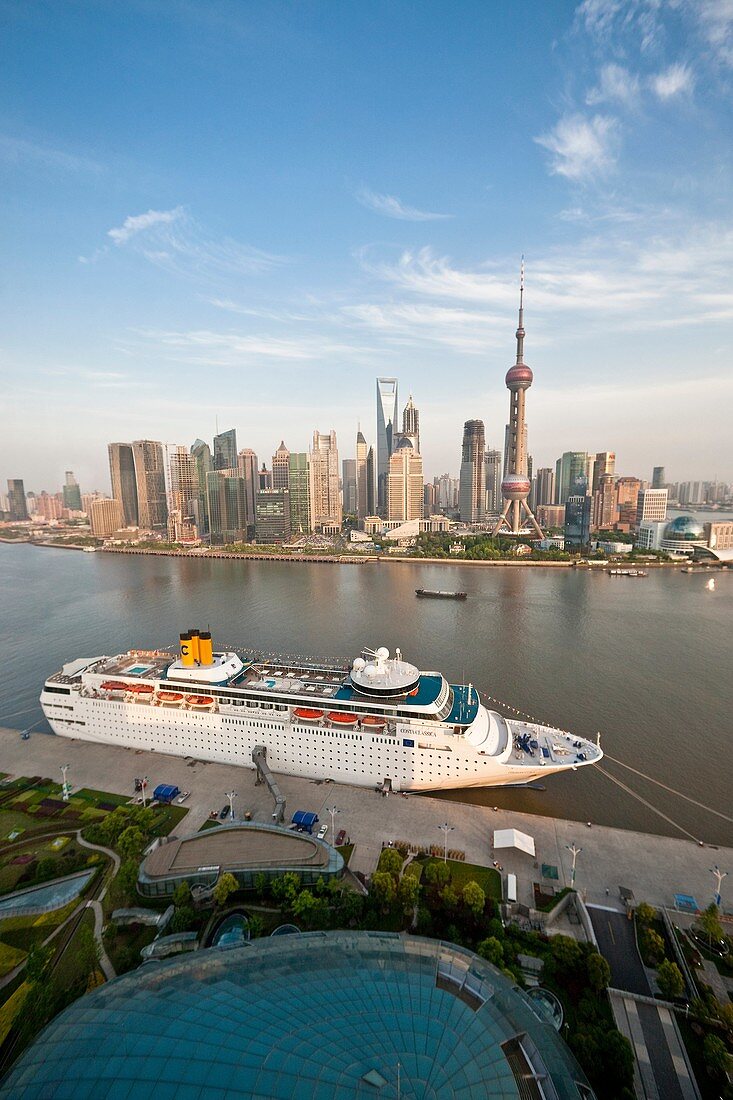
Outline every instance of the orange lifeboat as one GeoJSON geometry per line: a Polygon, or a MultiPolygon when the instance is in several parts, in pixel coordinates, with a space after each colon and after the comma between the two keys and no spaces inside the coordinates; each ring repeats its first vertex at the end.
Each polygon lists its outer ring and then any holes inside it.
{"type": "Polygon", "coordinates": [[[200,695],[185,695],[185,701],[191,708],[205,708],[211,706],[214,702],[213,697],[200,695]]]}
{"type": "Polygon", "coordinates": [[[161,703],[171,705],[179,705],[183,699],[183,694],[169,691],[160,691],[158,694],[158,701],[161,703]]]}
{"type": "Polygon", "coordinates": [[[293,717],[301,721],[310,722],[314,722],[323,719],[324,711],[322,710],[303,708],[295,708],[293,711],[293,717]]]}
{"type": "Polygon", "coordinates": [[[342,712],[329,712],[327,716],[328,721],[335,725],[352,727],[355,726],[359,719],[357,714],[342,712]]]}
{"type": "Polygon", "coordinates": [[[379,730],[384,729],[387,723],[385,719],[374,715],[368,715],[362,718],[362,726],[369,729],[375,729],[379,730]]]}
{"type": "Polygon", "coordinates": [[[137,694],[146,694],[151,693],[155,690],[152,684],[147,684],[139,683],[137,684],[131,684],[127,685],[127,690],[132,693],[137,694]]]}
{"type": "Polygon", "coordinates": [[[110,691],[129,691],[130,685],[124,682],[118,681],[105,681],[100,685],[103,690],[110,691]]]}

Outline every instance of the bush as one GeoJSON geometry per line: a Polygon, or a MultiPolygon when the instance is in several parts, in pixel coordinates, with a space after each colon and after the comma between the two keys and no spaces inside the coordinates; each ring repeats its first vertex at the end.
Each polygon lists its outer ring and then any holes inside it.
{"type": "Polygon", "coordinates": [[[494,936],[490,936],[479,944],[477,948],[477,953],[498,968],[503,968],[505,962],[504,947],[501,941],[494,936]]]}
{"type": "Polygon", "coordinates": [[[660,963],[657,973],[657,980],[660,992],[665,999],[672,1000],[682,997],[685,991],[685,984],[683,976],[677,964],[666,959],[660,963]]]}
{"type": "Polygon", "coordinates": [[[652,966],[657,964],[665,957],[665,946],[663,938],[657,932],[650,928],[644,927],[639,937],[639,941],[641,949],[646,961],[652,966]]]}
{"type": "Polygon", "coordinates": [[[378,866],[379,871],[399,875],[403,864],[403,858],[398,850],[394,848],[384,848],[381,853],[378,866]]]}
{"type": "Polygon", "coordinates": [[[464,903],[473,913],[477,917],[483,913],[486,900],[486,896],[482,888],[474,881],[469,881],[463,888],[462,895],[462,899],[464,903]]]}
{"type": "Polygon", "coordinates": [[[588,955],[586,966],[589,983],[592,989],[599,992],[609,986],[611,974],[610,967],[606,959],[598,953],[594,951],[588,955]]]}

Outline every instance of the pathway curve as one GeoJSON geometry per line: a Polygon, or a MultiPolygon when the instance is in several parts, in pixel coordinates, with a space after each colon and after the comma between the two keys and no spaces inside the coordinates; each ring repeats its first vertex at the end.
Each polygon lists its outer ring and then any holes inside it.
{"type": "MultiPolygon", "coordinates": [[[[107,981],[116,977],[116,972],[106,952],[102,936],[104,928],[104,916],[101,903],[107,891],[107,882],[105,882],[97,898],[87,901],[87,907],[92,909],[94,916],[94,933],[100,949],[100,965],[107,981]]],[[[80,845],[89,849],[102,852],[112,860],[113,866],[113,871],[108,881],[118,873],[121,865],[121,860],[118,854],[112,849],[86,841],[78,830],[77,839],[80,845]]]]}

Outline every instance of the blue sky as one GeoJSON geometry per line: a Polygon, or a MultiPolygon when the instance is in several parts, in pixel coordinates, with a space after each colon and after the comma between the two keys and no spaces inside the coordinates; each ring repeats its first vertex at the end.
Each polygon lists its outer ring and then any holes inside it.
{"type": "Polygon", "coordinates": [[[282,437],[292,450],[306,449],[313,429],[337,429],[342,457],[351,457],[357,421],[373,441],[375,376],[397,375],[403,401],[411,390],[421,411],[426,475],[458,471],[463,420],[484,418],[489,444],[501,445],[509,404],[502,377],[513,359],[519,255],[526,254],[526,357],[536,374],[528,399],[529,441],[536,465],[548,465],[565,449],[616,450],[618,471],[650,477],[652,464],[665,464],[669,478],[732,478],[733,162],[733,8],[728,0],[587,0],[579,5],[556,2],[301,3],[146,0],[48,3],[0,0],[4,60],[0,72],[1,301],[0,374],[0,477],[25,477],[27,488],[57,488],[69,467],[86,488],[107,488],[106,441],[145,438],[188,444],[229,426],[267,462],[282,437]]]}

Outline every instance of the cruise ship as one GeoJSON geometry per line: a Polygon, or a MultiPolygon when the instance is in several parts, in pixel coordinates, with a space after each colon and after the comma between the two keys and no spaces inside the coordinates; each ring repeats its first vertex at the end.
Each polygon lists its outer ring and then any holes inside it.
{"type": "Polygon", "coordinates": [[[231,651],[214,652],[210,631],[189,630],[180,636],[180,654],[159,650],[131,650],[121,655],[76,659],[46,680],[39,702],[53,731],[60,736],[254,768],[253,753],[264,748],[270,769],[283,774],[402,792],[452,788],[518,785],[601,761],[601,746],[554,728],[506,717],[484,706],[474,685],[450,685],[440,672],[421,671],[396,650],[392,657],[385,647],[364,651],[350,663],[338,664],[320,660],[250,659],[231,651]]]}

